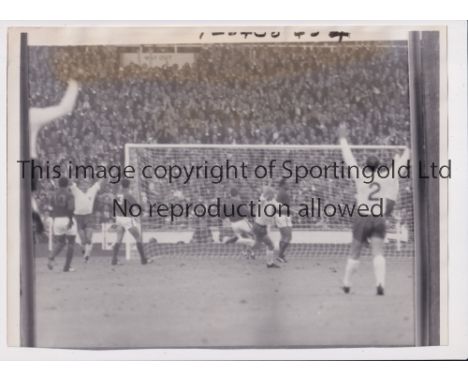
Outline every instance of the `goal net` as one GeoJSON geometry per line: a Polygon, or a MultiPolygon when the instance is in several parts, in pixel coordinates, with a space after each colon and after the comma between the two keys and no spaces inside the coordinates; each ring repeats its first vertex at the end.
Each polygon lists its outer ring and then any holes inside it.
{"type": "MultiPolygon", "coordinates": [[[[295,166],[304,166],[310,170],[312,166],[319,166],[323,169],[324,165],[334,163],[344,165],[339,145],[277,145],[175,145],[153,144],[127,144],[125,148],[125,162],[136,169],[136,177],[132,183],[132,192],[137,195],[142,206],[155,203],[191,205],[201,204],[207,206],[216,202],[217,198],[226,200],[233,185],[239,190],[244,200],[258,201],[263,185],[270,184],[276,187],[282,176],[291,176],[287,181],[292,202],[290,207],[293,226],[292,242],[287,252],[288,256],[345,255],[349,252],[349,244],[352,239],[351,229],[352,219],[349,214],[333,213],[333,207],[326,208],[329,216],[324,213],[324,206],[330,204],[337,206],[355,203],[356,188],[352,179],[327,176],[317,168],[312,169],[305,178],[295,182],[295,166]],[[188,182],[182,177],[169,181],[160,167],[158,175],[147,178],[139,171],[145,166],[152,166],[145,175],[152,174],[151,170],[158,166],[183,166],[224,164],[226,160],[239,168],[243,162],[250,171],[246,179],[239,177],[225,178],[218,182],[204,178],[191,178],[188,182]],[[259,165],[268,166],[273,159],[276,166],[272,179],[268,175],[262,180],[252,174],[253,168],[259,165]],[[310,206],[308,216],[299,216],[297,211],[306,204],[310,206]],[[311,203],[314,198],[314,214],[311,203]]],[[[223,245],[223,239],[233,235],[229,220],[210,216],[198,217],[193,210],[187,215],[174,219],[170,217],[149,216],[146,208],[140,219],[141,229],[146,250],[152,255],[207,255],[222,256],[241,255],[241,245],[223,245]]],[[[387,222],[386,252],[387,256],[412,256],[414,251],[413,244],[413,196],[410,178],[400,178],[399,190],[394,212],[387,222]]],[[[369,155],[376,155],[383,164],[389,164],[396,154],[401,154],[403,146],[350,146],[358,163],[362,166],[369,155]]],[[[132,258],[135,251],[133,240],[128,234],[125,238],[128,258],[132,258]]],[[[279,241],[279,230],[272,226],[270,233],[275,242],[279,241]]],[[[107,243],[112,243],[112,232],[105,234],[107,243]]]]}

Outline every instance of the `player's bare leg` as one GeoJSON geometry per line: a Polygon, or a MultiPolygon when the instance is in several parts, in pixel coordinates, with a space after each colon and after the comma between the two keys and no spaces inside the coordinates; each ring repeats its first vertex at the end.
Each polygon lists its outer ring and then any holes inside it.
{"type": "Polygon", "coordinates": [[[230,244],[237,243],[242,245],[247,248],[246,249],[245,256],[247,259],[255,259],[255,256],[254,249],[256,246],[256,241],[250,236],[242,237],[244,236],[239,236],[235,235],[237,236],[230,237],[225,240],[223,240],[223,244],[230,244]]]}
{"type": "Polygon", "coordinates": [[[53,240],[54,238],[54,243],[52,252],[51,253],[48,258],[48,263],[47,265],[49,270],[53,270],[54,266],[55,258],[58,256],[65,246],[66,242],[65,237],[64,235],[59,235],[61,236],[54,235],[53,240]]]}
{"type": "Polygon", "coordinates": [[[351,245],[350,253],[347,260],[345,270],[343,281],[343,286],[342,288],[345,293],[349,293],[351,289],[351,279],[352,275],[356,272],[359,265],[359,259],[361,252],[363,244],[354,238],[351,245]]]}
{"type": "Polygon", "coordinates": [[[225,237],[223,240],[223,244],[232,244],[237,242],[239,238],[237,238],[239,237],[235,235],[231,237],[225,237]]]}
{"type": "Polygon", "coordinates": [[[78,230],[78,234],[80,239],[82,251],[83,259],[87,262],[89,258],[89,254],[87,257],[87,250],[89,241],[88,240],[87,230],[85,229],[79,228],[78,230]]]}
{"type": "Polygon", "coordinates": [[[287,262],[285,255],[285,252],[290,243],[292,236],[292,228],[290,227],[283,227],[279,229],[280,231],[281,238],[279,243],[278,256],[278,261],[285,263],[287,262]]]}
{"type": "Polygon", "coordinates": [[[384,255],[384,240],[379,237],[372,237],[370,240],[371,250],[373,257],[373,263],[374,271],[376,282],[377,295],[384,295],[385,282],[386,266],[386,261],[384,255]]]}
{"type": "Polygon", "coordinates": [[[118,226],[117,231],[117,237],[113,247],[112,250],[113,251],[111,264],[114,265],[118,265],[118,257],[120,248],[123,238],[125,231],[125,230],[122,226],[118,226]]]}
{"type": "Polygon", "coordinates": [[[78,228],[77,231],[77,233],[80,239],[82,252],[83,258],[85,254],[85,252],[86,238],[84,230],[80,228],[78,228]]]}
{"type": "Polygon", "coordinates": [[[239,236],[237,243],[243,246],[244,248],[243,254],[244,254],[247,259],[254,259],[255,255],[253,249],[256,244],[255,240],[249,235],[245,234],[243,236],[239,236]]]}
{"type": "Polygon", "coordinates": [[[263,241],[266,246],[266,262],[267,268],[280,268],[280,266],[279,265],[275,263],[275,248],[273,243],[270,237],[268,235],[263,238],[263,241]]]}
{"type": "Polygon", "coordinates": [[[275,263],[275,247],[273,242],[269,236],[267,227],[256,223],[254,223],[253,230],[256,239],[255,244],[253,248],[256,250],[260,247],[262,243],[266,245],[266,262],[267,268],[280,268],[280,266],[275,263]]]}
{"type": "Polygon", "coordinates": [[[84,237],[85,239],[84,244],[85,242],[84,249],[84,258],[85,262],[88,262],[92,251],[93,246],[92,245],[92,232],[91,228],[86,228],[84,231],[84,237]]]}
{"type": "Polygon", "coordinates": [[[144,248],[139,230],[135,227],[131,227],[130,229],[129,227],[129,231],[135,239],[138,252],[139,252],[141,264],[145,265],[152,262],[152,259],[148,259],[144,252],[144,248]]]}
{"type": "Polygon", "coordinates": [[[253,234],[251,230],[241,229],[238,228],[234,230],[235,235],[231,237],[224,238],[223,244],[231,244],[236,243],[241,245],[247,250],[242,252],[247,259],[254,259],[255,257],[253,250],[254,246],[256,245],[256,241],[253,234]]]}
{"type": "Polygon", "coordinates": [[[250,237],[242,236],[240,236],[237,241],[238,244],[241,244],[251,248],[255,245],[255,240],[250,237]]]}
{"type": "Polygon", "coordinates": [[[73,259],[75,240],[75,236],[69,235],[66,236],[67,246],[66,259],[65,264],[63,270],[65,272],[70,272],[75,271],[71,267],[72,259],[73,259]]]}
{"type": "Polygon", "coordinates": [[[244,256],[248,259],[254,259],[255,257],[255,253],[254,255],[253,249],[256,244],[253,233],[249,230],[237,230],[239,231],[235,231],[235,233],[237,237],[238,238],[236,242],[242,246],[243,246],[244,250],[243,251],[244,256]]]}

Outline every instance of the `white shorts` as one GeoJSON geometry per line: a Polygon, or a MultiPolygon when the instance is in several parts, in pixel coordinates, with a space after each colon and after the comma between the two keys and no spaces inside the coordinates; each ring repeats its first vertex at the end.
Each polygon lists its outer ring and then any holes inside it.
{"type": "Polygon", "coordinates": [[[69,228],[68,229],[69,222],[69,218],[67,217],[58,217],[53,219],[52,231],[54,236],[61,236],[65,235],[70,236],[76,236],[77,232],[77,225],[75,219],[73,219],[73,225],[69,228]]]}
{"type": "Polygon", "coordinates": [[[292,227],[292,221],[291,216],[283,215],[281,216],[276,216],[275,219],[275,223],[278,228],[281,228],[292,227]]]}
{"type": "Polygon", "coordinates": [[[133,217],[116,216],[115,219],[115,225],[120,226],[127,230],[133,227],[138,227],[136,220],[137,219],[131,218],[133,217]]]}
{"type": "Polygon", "coordinates": [[[252,228],[250,224],[246,219],[242,219],[234,222],[231,222],[231,227],[236,236],[240,237],[244,237],[246,235],[253,235],[252,228]]]}

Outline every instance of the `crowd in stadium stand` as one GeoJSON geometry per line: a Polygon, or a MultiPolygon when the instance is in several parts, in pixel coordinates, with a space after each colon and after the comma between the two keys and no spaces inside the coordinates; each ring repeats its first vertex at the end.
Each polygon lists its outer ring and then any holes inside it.
{"type": "MultiPolygon", "coordinates": [[[[339,45],[291,46],[219,45],[195,48],[193,65],[158,67],[132,64],[124,65],[120,62],[121,47],[34,47],[30,49],[29,81],[31,106],[41,107],[55,104],[61,99],[68,79],[73,78],[80,82],[81,89],[75,109],[69,116],[56,121],[42,129],[38,137],[39,160],[56,162],[72,160],[76,163],[106,164],[123,162],[125,143],[316,144],[337,144],[337,126],[343,121],[349,126],[351,143],[396,145],[409,144],[409,117],[407,51],[404,45],[344,44],[339,45]]],[[[41,207],[45,207],[49,183],[43,183],[38,195],[41,207]]]]}

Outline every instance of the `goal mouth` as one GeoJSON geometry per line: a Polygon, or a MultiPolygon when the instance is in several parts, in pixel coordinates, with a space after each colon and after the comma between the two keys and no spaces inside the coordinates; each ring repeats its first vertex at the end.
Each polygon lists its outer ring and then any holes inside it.
{"type": "MultiPolygon", "coordinates": [[[[245,145],[213,144],[139,144],[131,143],[125,145],[125,166],[134,166],[136,176],[131,182],[131,190],[142,205],[154,203],[177,203],[187,202],[207,204],[217,198],[227,198],[231,187],[236,186],[245,199],[257,201],[265,184],[276,186],[281,178],[281,165],[284,161],[304,165],[320,165],[326,163],[343,163],[340,145],[283,145],[249,144],[245,145]],[[243,163],[251,172],[245,177],[225,177],[222,181],[214,182],[206,177],[185,179],[181,176],[170,179],[161,175],[150,177],[142,175],[141,169],[146,166],[184,166],[225,164],[227,160],[239,169],[243,163]],[[273,160],[276,167],[271,174],[260,177],[252,173],[253,167],[264,166],[268,170],[273,160]]],[[[171,221],[167,218],[150,216],[145,211],[139,219],[144,243],[167,247],[167,253],[189,251],[191,247],[203,248],[207,251],[232,251],[228,246],[221,247],[224,238],[233,234],[229,219],[189,216],[171,221]],[[188,247],[182,251],[181,246],[188,247]]],[[[291,216],[293,227],[290,253],[299,255],[316,252],[343,255],[347,254],[352,237],[352,216],[301,216],[293,212],[291,216]]],[[[343,178],[318,177],[307,177],[297,182],[287,180],[292,201],[291,209],[296,212],[301,205],[314,198],[330,204],[355,204],[355,187],[353,179],[343,178]]],[[[414,256],[413,196],[410,178],[399,180],[399,195],[393,216],[387,220],[387,233],[385,241],[396,255],[414,256]]],[[[363,165],[370,154],[378,157],[385,163],[403,150],[404,146],[380,145],[350,145],[358,163],[363,165]]],[[[269,230],[274,242],[279,243],[281,236],[279,229],[273,226],[269,230]]],[[[103,231],[100,235],[107,236],[106,242],[112,242],[112,232],[107,233],[103,231]]],[[[126,235],[127,246],[132,246],[132,238],[126,235]]],[[[239,252],[239,245],[233,245],[233,252],[239,252]]]]}

